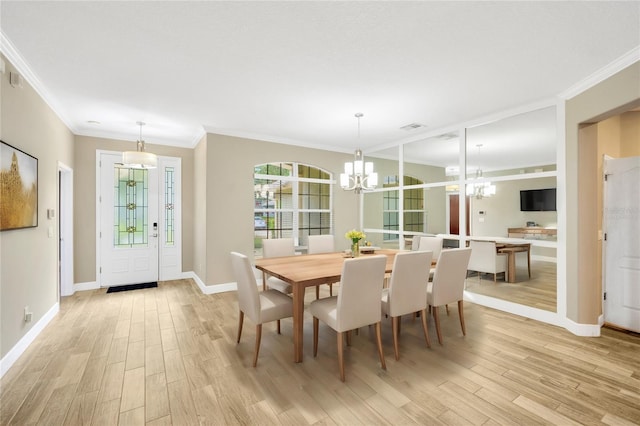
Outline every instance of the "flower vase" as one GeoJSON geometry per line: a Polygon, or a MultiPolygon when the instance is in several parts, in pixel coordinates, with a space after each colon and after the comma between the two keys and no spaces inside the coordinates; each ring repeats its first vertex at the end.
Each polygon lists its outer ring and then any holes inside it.
{"type": "Polygon", "coordinates": [[[359,246],[359,240],[356,241],[352,243],[352,257],[358,257],[360,253],[359,246]]]}

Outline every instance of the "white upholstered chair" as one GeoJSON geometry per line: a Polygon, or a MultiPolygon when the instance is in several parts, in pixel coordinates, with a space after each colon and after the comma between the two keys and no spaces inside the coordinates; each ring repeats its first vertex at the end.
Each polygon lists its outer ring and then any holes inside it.
{"type": "Polygon", "coordinates": [[[443,244],[443,238],[435,236],[420,236],[419,251],[431,251],[433,254],[433,260],[437,261],[442,250],[443,244]]]}
{"type": "Polygon", "coordinates": [[[430,348],[430,341],[427,328],[426,293],[432,254],[431,252],[419,251],[410,251],[396,254],[388,288],[383,290],[382,299],[382,313],[391,317],[392,323],[393,340],[395,359],[399,360],[399,349],[398,338],[401,316],[417,312],[421,312],[422,325],[426,344],[430,348]]]}
{"type": "Polygon", "coordinates": [[[360,327],[375,324],[377,346],[382,368],[386,369],[382,347],[381,334],[381,299],[386,262],[386,255],[375,255],[344,260],[340,285],[338,289],[338,295],[313,301],[308,308],[313,318],[313,347],[314,357],[317,356],[319,320],[322,321],[337,332],[337,344],[338,360],[341,380],[345,381],[343,346],[343,334],[360,327]]]}
{"type": "Polygon", "coordinates": [[[260,345],[262,332],[262,324],[268,322],[277,321],[277,330],[280,334],[280,319],[293,316],[293,303],[291,298],[284,294],[276,290],[258,291],[257,282],[250,263],[246,256],[232,251],[231,256],[232,266],[237,283],[237,291],[239,311],[239,318],[237,344],[240,340],[243,326],[244,315],[248,316],[256,325],[256,337],[253,364],[256,368],[260,345]]]}
{"type": "MultiPolygon", "coordinates": [[[[308,247],[307,254],[329,253],[335,251],[335,240],[333,235],[308,235],[308,247]]],[[[330,296],[333,296],[332,289],[333,283],[327,283],[329,287],[330,296]]],[[[320,298],[319,297],[319,286],[316,286],[316,299],[320,298]]]]}
{"type": "Polygon", "coordinates": [[[494,284],[497,280],[497,274],[502,273],[506,275],[507,271],[507,253],[497,253],[496,244],[494,241],[485,241],[471,240],[468,247],[472,249],[468,267],[468,270],[478,272],[479,281],[482,273],[492,273],[494,276],[494,284]]]}
{"type": "MultiPolygon", "coordinates": [[[[265,258],[291,256],[295,255],[294,238],[280,238],[278,239],[266,239],[262,240],[263,250],[263,257],[265,258]]],[[[266,290],[266,287],[277,290],[283,293],[288,294],[292,293],[292,286],[288,283],[276,277],[267,277],[266,273],[263,272],[263,290],[266,290]]]]}
{"type": "MultiPolygon", "coordinates": [[[[442,251],[443,243],[443,238],[435,236],[424,236],[420,238],[419,251],[428,251],[432,252],[432,260],[437,262],[442,251]]],[[[429,279],[431,280],[436,269],[431,267],[429,279]]]]}
{"type": "Polygon", "coordinates": [[[442,337],[438,312],[438,307],[450,303],[457,302],[460,321],[463,335],[466,335],[463,310],[463,294],[467,268],[472,249],[470,248],[460,248],[456,249],[443,250],[436,265],[433,281],[428,283],[427,288],[427,303],[432,309],[439,343],[442,344],[442,337]]]}
{"type": "Polygon", "coordinates": [[[420,243],[420,239],[423,237],[419,235],[414,235],[412,238],[411,250],[414,251],[418,251],[419,249],[420,243]]]}

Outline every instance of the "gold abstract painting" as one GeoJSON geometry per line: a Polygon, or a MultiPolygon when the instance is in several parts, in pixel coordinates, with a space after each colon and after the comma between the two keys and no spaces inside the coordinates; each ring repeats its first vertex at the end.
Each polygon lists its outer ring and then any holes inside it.
{"type": "Polygon", "coordinates": [[[0,231],[38,226],[38,213],[37,209],[38,195],[38,159],[10,145],[0,141],[0,231]]]}

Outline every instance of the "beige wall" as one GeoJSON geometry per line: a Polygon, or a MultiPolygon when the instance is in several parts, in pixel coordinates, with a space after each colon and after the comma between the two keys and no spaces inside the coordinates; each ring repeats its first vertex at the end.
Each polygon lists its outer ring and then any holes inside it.
{"type": "Polygon", "coordinates": [[[38,158],[38,226],[34,228],[4,231],[0,235],[0,357],[4,357],[16,344],[58,301],[57,259],[58,245],[58,231],[57,220],[47,220],[46,209],[58,209],[58,186],[57,182],[58,161],[69,167],[74,167],[73,148],[73,136],[63,123],[25,80],[22,88],[10,87],[9,72],[16,72],[14,66],[3,56],[7,69],[0,76],[0,138],[5,142],[33,156],[38,158]],[[24,306],[29,306],[34,315],[31,323],[23,322],[24,306]],[[48,237],[49,227],[54,231],[54,237],[48,237]]]}
{"type": "Polygon", "coordinates": [[[332,172],[338,184],[333,186],[334,196],[334,220],[337,249],[344,249],[348,248],[348,241],[342,237],[348,230],[358,226],[357,196],[352,192],[343,191],[339,186],[339,174],[342,170],[344,162],[352,160],[352,155],[241,138],[214,134],[208,134],[206,138],[206,179],[207,183],[206,194],[207,201],[206,212],[206,272],[199,277],[208,285],[235,282],[229,263],[229,252],[236,251],[253,257],[253,189],[253,165],[270,162],[293,161],[314,165],[332,172]]]}
{"type": "MultiPolygon", "coordinates": [[[[135,146],[135,137],[130,141],[117,140],[83,136],[75,136],[75,142],[74,161],[76,166],[74,170],[74,232],[74,283],[96,282],[96,240],[95,236],[96,222],[96,150],[117,151],[132,150],[135,146]]],[[[193,186],[194,180],[194,150],[147,143],[146,150],[161,156],[180,157],[182,170],[182,228],[183,234],[182,245],[182,271],[193,271],[194,229],[194,216],[193,212],[194,198],[193,186]]]]}
{"type": "Polygon", "coordinates": [[[620,115],[621,148],[620,157],[625,157],[640,156],[640,111],[630,111],[620,115]]]}
{"type": "Polygon", "coordinates": [[[597,179],[597,147],[593,146],[598,137],[590,134],[590,128],[584,128],[580,134],[585,136],[584,144],[579,137],[580,123],[594,123],[627,110],[640,99],[640,62],[637,62],[609,78],[567,101],[565,106],[566,120],[565,136],[566,146],[565,176],[566,180],[566,285],[567,317],[578,324],[597,324],[602,305],[600,289],[600,277],[593,264],[602,262],[597,256],[599,243],[598,236],[598,220],[592,216],[597,209],[597,187],[599,183],[597,179]]]}
{"type": "Polygon", "coordinates": [[[525,227],[528,221],[533,221],[542,227],[557,228],[557,213],[549,211],[545,212],[526,212],[520,211],[520,190],[556,188],[556,177],[551,177],[541,178],[493,182],[496,186],[496,192],[495,196],[478,199],[471,197],[470,201],[471,205],[470,213],[471,229],[471,236],[508,237],[508,228],[525,227]],[[479,211],[484,211],[485,215],[480,215],[479,211]]]}

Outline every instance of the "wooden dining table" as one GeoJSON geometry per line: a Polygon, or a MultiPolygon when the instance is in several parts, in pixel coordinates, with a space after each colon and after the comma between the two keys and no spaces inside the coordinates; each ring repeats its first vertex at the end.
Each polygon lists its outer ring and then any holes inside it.
{"type": "Polygon", "coordinates": [[[516,244],[504,243],[496,243],[496,248],[499,253],[505,253],[508,255],[507,276],[507,282],[512,283],[516,283],[516,264],[515,257],[516,253],[526,252],[528,273],[529,279],[531,278],[531,267],[530,263],[531,253],[531,244],[529,243],[516,244]]]}
{"type": "MultiPolygon", "coordinates": [[[[305,288],[340,281],[344,261],[346,258],[344,252],[327,253],[255,259],[255,267],[268,275],[276,277],[292,285],[293,311],[293,326],[294,360],[297,364],[303,361],[303,338],[304,304],[305,288]]],[[[395,256],[400,250],[381,249],[376,251],[372,254],[361,254],[360,257],[370,256],[374,254],[383,254],[387,256],[386,269],[387,274],[392,271],[395,256]]]]}

